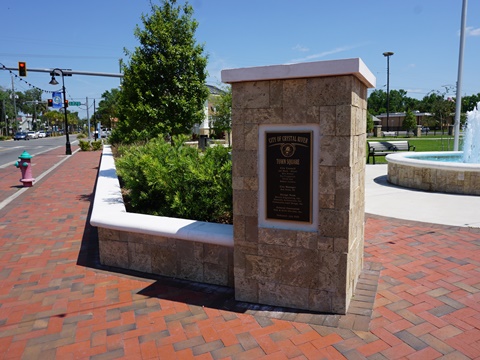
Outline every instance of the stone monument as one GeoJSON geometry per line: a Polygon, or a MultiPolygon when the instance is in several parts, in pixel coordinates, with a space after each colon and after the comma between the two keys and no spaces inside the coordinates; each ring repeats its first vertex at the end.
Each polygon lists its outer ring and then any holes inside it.
{"type": "Polygon", "coordinates": [[[226,70],[222,71],[222,81],[232,85],[232,137],[234,232],[234,270],[235,296],[237,300],[276,306],[289,307],[329,313],[345,314],[363,266],[364,228],[364,184],[366,139],[367,89],[375,86],[375,78],[360,58],[340,60],[226,70]]]}

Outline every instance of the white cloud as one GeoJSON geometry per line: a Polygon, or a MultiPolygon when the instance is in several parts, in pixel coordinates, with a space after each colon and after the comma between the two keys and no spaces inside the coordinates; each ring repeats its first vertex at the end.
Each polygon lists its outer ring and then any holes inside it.
{"type": "Polygon", "coordinates": [[[339,47],[334,49],[315,54],[310,55],[303,58],[297,59],[292,60],[291,62],[295,63],[296,62],[303,62],[312,60],[325,57],[329,55],[331,55],[349,50],[351,48],[347,47],[339,47]]]}
{"type": "Polygon", "coordinates": [[[294,47],[293,46],[293,50],[301,52],[308,52],[309,50],[310,49],[302,45],[298,44],[294,47]]]}
{"type": "Polygon", "coordinates": [[[476,28],[476,29],[472,27],[466,27],[465,31],[465,35],[468,36],[480,36],[480,28],[476,28]]]}
{"type": "Polygon", "coordinates": [[[295,59],[291,60],[290,63],[296,63],[310,61],[316,59],[322,58],[327,56],[332,55],[339,53],[345,52],[364,45],[365,44],[357,44],[359,45],[347,46],[339,47],[316,54],[309,55],[303,58],[295,59]]]}

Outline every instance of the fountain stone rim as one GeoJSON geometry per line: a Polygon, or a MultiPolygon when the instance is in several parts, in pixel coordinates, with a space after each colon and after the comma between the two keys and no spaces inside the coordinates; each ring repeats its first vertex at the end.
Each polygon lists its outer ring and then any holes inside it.
{"type": "Polygon", "coordinates": [[[464,151],[446,151],[442,152],[421,152],[409,153],[405,152],[386,155],[386,159],[389,164],[407,165],[413,167],[424,168],[426,167],[434,169],[438,169],[456,171],[467,171],[480,172],[480,164],[476,163],[452,162],[446,162],[420,159],[423,157],[432,157],[430,156],[446,157],[461,156],[464,151]]]}

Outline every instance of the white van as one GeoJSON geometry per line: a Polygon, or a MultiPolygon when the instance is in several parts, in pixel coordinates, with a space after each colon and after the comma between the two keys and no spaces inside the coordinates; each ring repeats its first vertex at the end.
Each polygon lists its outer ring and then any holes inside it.
{"type": "Polygon", "coordinates": [[[101,137],[103,138],[107,138],[111,133],[111,129],[109,128],[101,128],[101,137]]]}

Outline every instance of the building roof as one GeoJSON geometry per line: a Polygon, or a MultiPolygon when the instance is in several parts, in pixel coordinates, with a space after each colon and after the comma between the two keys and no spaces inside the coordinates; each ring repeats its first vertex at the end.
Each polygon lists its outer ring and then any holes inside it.
{"type": "Polygon", "coordinates": [[[225,93],[224,91],[219,88],[212,85],[208,85],[207,83],[207,86],[209,90],[211,95],[221,95],[225,93]]]}

